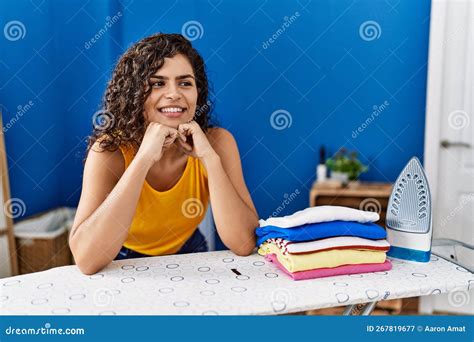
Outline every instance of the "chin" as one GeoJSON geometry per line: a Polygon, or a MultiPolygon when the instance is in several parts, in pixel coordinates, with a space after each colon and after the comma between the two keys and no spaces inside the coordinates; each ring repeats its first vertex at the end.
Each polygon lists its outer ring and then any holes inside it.
{"type": "Polygon", "coordinates": [[[155,122],[172,128],[177,129],[179,125],[190,121],[194,118],[193,117],[189,118],[183,118],[185,117],[176,119],[158,118],[154,118],[149,121],[151,122],[155,122]]]}
{"type": "Polygon", "coordinates": [[[180,119],[172,120],[164,120],[166,121],[161,124],[167,125],[167,126],[176,128],[181,124],[187,123],[188,122],[192,120],[192,118],[178,118],[180,119]]]}
{"type": "Polygon", "coordinates": [[[178,128],[181,123],[179,122],[177,123],[171,123],[166,126],[168,126],[174,128],[174,129],[178,129],[178,128]]]}
{"type": "Polygon", "coordinates": [[[158,123],[165,126],[169,127],[177,129],[176,128],[182,123],[179,121],[174,121],[152,119],[152,120],[149,121],[152,122],[158,123]]]}

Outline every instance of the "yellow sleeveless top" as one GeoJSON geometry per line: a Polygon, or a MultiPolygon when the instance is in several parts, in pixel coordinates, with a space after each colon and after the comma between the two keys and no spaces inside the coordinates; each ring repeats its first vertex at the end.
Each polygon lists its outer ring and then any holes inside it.
{"type": "MultiPolygon", "coordinates": [[[[193,234],[204,217],[206,213],[209,197],[208,181],[206,169],[199,159],[189,156],[185,169],[180,179],[171,189],[164,191],[157,191],[145,180],[138,202],[134,218],[128,232],[128,236],[123,245],[128,248],[143,254],[152,255],[158,255],[175,254],[193,234]]],[[[131,148],[120,147],[125,160],[125,169],[129,166],[136,152],[131,148]]]]}

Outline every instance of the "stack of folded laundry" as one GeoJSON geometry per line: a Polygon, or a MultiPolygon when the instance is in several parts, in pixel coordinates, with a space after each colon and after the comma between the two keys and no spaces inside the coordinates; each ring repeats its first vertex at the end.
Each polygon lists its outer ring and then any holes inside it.
{"type": "Polygon", "coordinates": [[[331,276],[391,270],[392,264],[385,258],[390,246],[386,239],[386,230],[374,223],[380,219],[378,213],[337,206],[319,206],[308,208],[285,217],[273,217],[266,220],[259,220],[259,227],[256,229],[258,252],[295,280],[318,278],[331,276]]]}

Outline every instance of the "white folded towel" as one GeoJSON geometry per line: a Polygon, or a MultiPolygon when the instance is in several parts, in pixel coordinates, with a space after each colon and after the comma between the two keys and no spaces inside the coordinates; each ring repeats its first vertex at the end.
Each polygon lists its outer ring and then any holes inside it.
{"type": "Polygon", "coordinates": [[[282,228],[291,228],[306,224],[340,220],[338,221],[353,221],[363,223],[379,221],[379,214],[375,212],[364,211],[351,208],[338,206],[316,206],[314,207],[310,207],[287,216],[281,217],[271,217],[265,220],[261,219],[259,221],[260,227],[264,227],[270,225],[282,228]]]}
{"type": "Polygon", "coordinates": [[[288,240],[280,238],[273,238],[266,241],[269,242],[273,242],[280,248],[283,254],[301,254],[321,251],[323,250],[347,248],[361,250],[365,249],[374,250],[388,250],[390,246],[386,239],[378,240],[373,240],[359,237],[347,236],[338,236],[340,237],[335,237],[303,242],[292,242],[288,240]]]}

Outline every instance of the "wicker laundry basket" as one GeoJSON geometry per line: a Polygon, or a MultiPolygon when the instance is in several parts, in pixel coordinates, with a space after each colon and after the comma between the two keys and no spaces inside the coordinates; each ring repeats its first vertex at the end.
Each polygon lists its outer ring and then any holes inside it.
{"type": "Polygon", "coordinates": [[[17,249],[19,272],[21,274],[43,271],[51,268],[73,264],[73,258],[68,243],[68,234],[74,215],[74,210],[69,208],[59,208],[48,212],[36,215],[15,225],[14,231],[17,249]]]}

